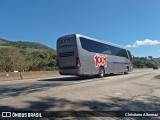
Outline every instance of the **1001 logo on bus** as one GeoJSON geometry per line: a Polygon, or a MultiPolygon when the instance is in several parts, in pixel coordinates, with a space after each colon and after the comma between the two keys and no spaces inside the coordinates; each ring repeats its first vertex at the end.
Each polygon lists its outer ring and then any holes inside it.
{"type": "Polygon", "coordinates": [[[107,56],[102,56],[97,54],[94,56],[95,66],[98,67],[101,65],[105,66],[106,68],[107,66],[107,56]]]}

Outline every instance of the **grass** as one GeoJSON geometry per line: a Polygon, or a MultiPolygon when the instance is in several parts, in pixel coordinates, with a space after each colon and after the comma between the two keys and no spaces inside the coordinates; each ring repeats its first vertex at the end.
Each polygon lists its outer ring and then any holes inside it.
{"type": "MultiPolygon", "coordinates": [[[[25,49],[27,53],[30,53],[38,51],[41,52],[45,51],[48,52],[50,50],[40,49],[31,48],[27,48],[25,49]]],[[[52,50],[54,51],[51,50],[51,52],[56,53],[56,51],[52,50]]]]}
{"type": "Polygon", "coordinates": [[[157,79],[160,79],[160,75],[158,75],[154,77],[157,79]]]}
{"type": "Polygon", "coordinates": [[[40,51],[40,52],[45,50],[40,49],[28,48],[26,48],[26,51],[30,53],[38,51],[40,51]]]}

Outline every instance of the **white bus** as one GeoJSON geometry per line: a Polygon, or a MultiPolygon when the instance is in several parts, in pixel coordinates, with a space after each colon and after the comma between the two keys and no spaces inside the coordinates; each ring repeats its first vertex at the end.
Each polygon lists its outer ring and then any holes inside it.
{"type": "Polygon", "coordinates": [[[122,47],[118,45],[98,40],[85,36],[78,34],[70,34],[72,35],[67,35],[59,38],[57,41],[57,58],[59,69],[59,73],[62,75],[75,75],[82,76],[99,75],[99,77],[104,77],[105,74],[114,74],[121,73],[128,74],[128,72],[132,71],[133,67],[132,62],[132,57],[130,52],[124,47],[122,47]]]}

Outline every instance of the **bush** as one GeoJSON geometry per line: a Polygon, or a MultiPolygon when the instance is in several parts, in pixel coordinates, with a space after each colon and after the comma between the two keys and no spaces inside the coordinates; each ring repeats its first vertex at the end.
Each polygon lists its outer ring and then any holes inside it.
{"type": "Polygon", "coordinates": [[[41,68],[38,66],[34,66],[33,68],[32,66],[32,71],[41,71],[41,68]]]}

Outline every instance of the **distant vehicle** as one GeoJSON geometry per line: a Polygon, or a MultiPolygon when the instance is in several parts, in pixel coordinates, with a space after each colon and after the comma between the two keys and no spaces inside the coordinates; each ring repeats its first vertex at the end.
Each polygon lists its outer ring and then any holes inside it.
{"type": "Polygon", "coordinates": [[[132,57],[130,52],[125,48],[118,45],[107,42],[101,41],[85,36],[77,34],[70,34],[72,35],[67,35],[59,38],[57,41],[57,57],[59,69],[59,73],[62,75],[75,75],[82,76],[99,75],[99,77],[104,77],[105,74],[111,74],[122,73],[128,74],[128,72],[132,71],[133,67],[132,62],[132,57]]]}
{"type": "Polygon", "coordinates": [[[153,66],[153,70],[157,70],[159,68],[155,66],[154,68],[153,66]]]}

